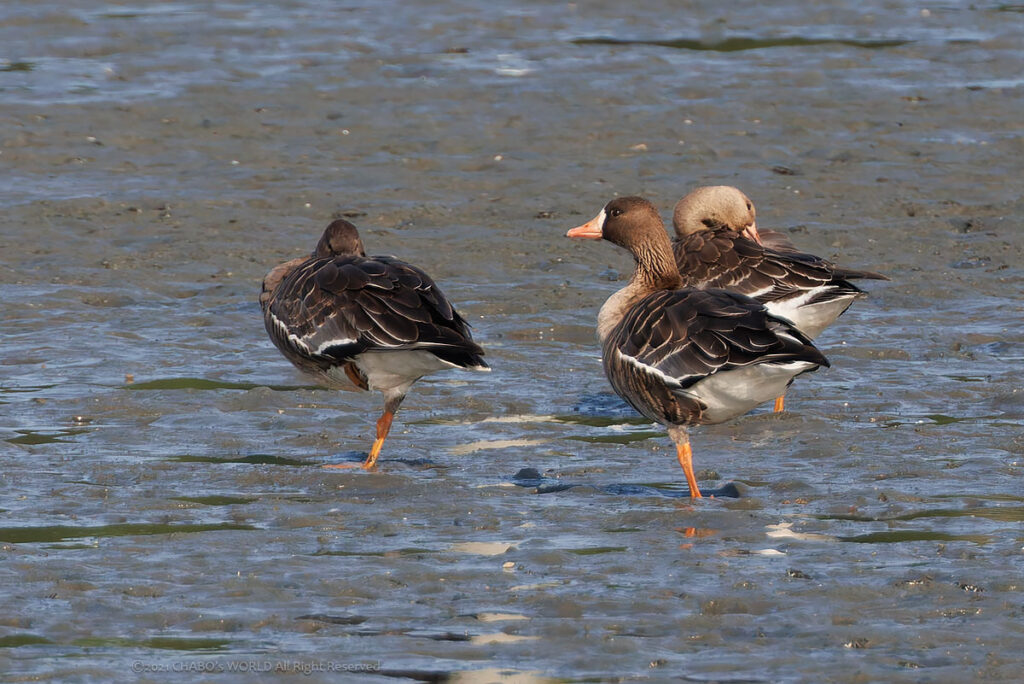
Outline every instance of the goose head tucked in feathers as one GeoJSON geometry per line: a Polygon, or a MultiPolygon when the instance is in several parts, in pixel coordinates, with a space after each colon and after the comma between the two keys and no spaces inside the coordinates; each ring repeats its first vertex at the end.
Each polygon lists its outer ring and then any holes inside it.
{"type": "Polygon", "coordinates": [[[329,224],[317,244],[312,256],[317,257],[348,256],[366,256],[365,250],[357,229],[353,224],[343,219],[338,219],[329,224]]]}
{"type": "Polygon", "coordinates": [[[346,220],[338,219],[328,225],[310,256],[292,259],[272,269],[265,277],[263,281],[259,300],[262,308],[266,308],[276,289],[288,275],[311,259],[341,256],[355,256],[366,257],[365,250],[356,226],[346,220]]]}
{"type": "Polygon", "coordinates": [[[751,200],[740,189],[730,186],[704,186],[696,189],[680,200],[675,206],[673,214],[673,224],[678,240],[700,231],[722,227],[732,228],[754,242],[762,243],[756,227],[756,211],[751,200]]]}

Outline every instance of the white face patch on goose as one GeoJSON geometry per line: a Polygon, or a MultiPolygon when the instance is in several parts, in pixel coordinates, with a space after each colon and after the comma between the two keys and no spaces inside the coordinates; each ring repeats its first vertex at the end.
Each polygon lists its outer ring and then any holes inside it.
{"type": "Polygon", "coordinates": [[[594,220],[597,224],[599,231],[603,233],[603,231],[607,217],[606,210],[603,208],[594,220]]]}

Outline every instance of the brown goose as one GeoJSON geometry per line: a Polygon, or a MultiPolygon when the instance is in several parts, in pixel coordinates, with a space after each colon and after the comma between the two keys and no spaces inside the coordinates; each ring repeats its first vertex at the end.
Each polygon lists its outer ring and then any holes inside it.
{"type": "Polygon", "coordinates": [[[611,296],[601,308],[598,318],[598,335],[601,340],[605,373],[616,392],[641,414],[667,427],[693,498],[702,497],[693,472],[687,425],[720,423],[740,415],[784,391],[797,375],[828,365],[828,361],[790,322],[772,315],[761,304],[741,294],[719,289],[686,289],[673,258],[671,243],[655,207],[640,197],[624,197],[610,201],[594,219],[566,233],[568,237],[604,239],[631,251],[637,266],[627,286],[611,296]]]}
{"type": "MultiPolygon", "coordinates": [[[[685,285],[697,288],[722,288],[747,295],[763,303],[770,313],[793,322],[808,338],[814,339],[857,299],[865,297],[865,293],[849,281],[855,279],[888,279],[881,274],[842,268],[820,257],[801,252],[783,235],[774,231],[757,231],[754,204],[739,189],[729,186],[707,186],[698,188],[679,201],[674,208],[673,223],[677,237],[673,245],[676,262],[685,285]]],[[[778,396],[775,403],[776,412],[784,409],[784,397],[778,396]]]]}
{"type": "Polygon", "coordinates": [[[472,340],[469,327],[429,276],[423,270],[390,256],[367,257],[356,227],[343,219],[329,224],[311,256],[293,259],[272,269],[264,279],[260,300],[266,328],[275,346],[296,366],[331,387],[380,390],[385,398],[384,411],[376,426],[376,439],[362,468],[373,469],[398,408],[413,383],[425,375],[449,368],[486,371],[490,369],[482,358],[484,351],[472,340]]]}

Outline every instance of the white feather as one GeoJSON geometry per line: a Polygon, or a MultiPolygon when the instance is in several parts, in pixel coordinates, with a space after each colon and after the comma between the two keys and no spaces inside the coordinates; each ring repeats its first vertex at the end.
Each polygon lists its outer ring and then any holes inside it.
{"type": "Polygon", "coordinates": [[[842,314],[861,293],[852,293],[831,300],[808,304],[811,299],[835,287],[828,285],[824,285],[805,291],[798,296],[764,303],[765,306],[771,314],[791,321],[799,330],[812,339],[816,337],[842,314]]]}
{"type": "Polygon", "coordinates": [[[800,373],[816,367],[815,363],[803,361],[792,361],[780,363],[765,363],[714,373],[701,380],[680,392],[692,397],[707,406],[703,416],[706,421],[712,423],[723,422],[748,412],[759,405],[784,394],[789,382],[800,373]]]}
{"type": "MultiPolygon", "coordinates": [[[[426,350],[404,350],[383,352],[364,352],[354,357],[354,363],[367,379],[370,389],[381,391],[387,394],[391,393],[404,394],[415,381],[424,376],[442,370],[458,366],[443,360],[426,350]]],[[[332,369],[328,372],[345,374],[342,369],[332,369]]]]}
{"type": "Polygon", "coordinates": [[[333,339],[325,342],[319,345],[319,346],[314,353],[317,355],[322,355],[328,349],[335,346],[344,346],[353,344],[358,341],[355,339],[333,339]]]}

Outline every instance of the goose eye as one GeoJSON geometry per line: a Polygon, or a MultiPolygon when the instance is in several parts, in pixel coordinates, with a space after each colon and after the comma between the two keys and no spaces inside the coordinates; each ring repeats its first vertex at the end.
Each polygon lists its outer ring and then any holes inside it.
{"type": "Polygon", "coordinates": [[[609,215],[612,217],[617,217],[621,215],[622,215],[623,211],[621,209],[617,208],[613,208],[609,211],[609,215]]]}
{"type": "Polygon", "coordinates": [[[748,201],[746,204],[746,207],[748,211],[752,209],[752,203],[748,201]]]}

